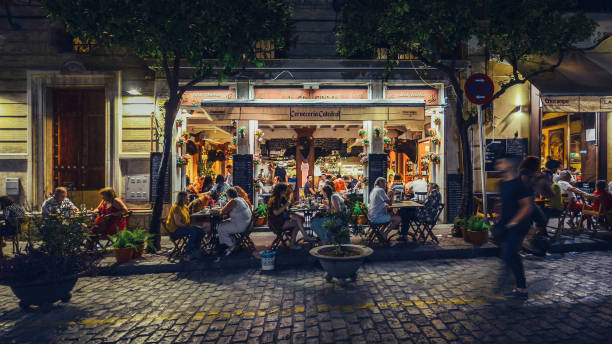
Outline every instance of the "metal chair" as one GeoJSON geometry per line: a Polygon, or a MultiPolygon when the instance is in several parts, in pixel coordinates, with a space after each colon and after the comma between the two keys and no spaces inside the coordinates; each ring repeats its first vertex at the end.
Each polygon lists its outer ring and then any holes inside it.
{"type": "Polygon", "coordinates": [[[386,229],[390,224],[390,222],[381,223],[379,224],[375,224],[370,222],[368,231],[366,235],[366,239],[368,244],[368,246],[372,245],[377,241],[384,246],[389,246],[389,239],[385,233],[386,229]]]}
{"type": "Polygon", "coordinates": [[[160,221],[161,232],[167,234],[168,234],[170,240],[174,245],[173,249],[168,252],[168,260],[180,257],[184,255],[188,239],[188,237],[186,236],[178,238],[173,238],[171,234],[167,231],[166,224],[166,219],[162,218],[160,221]]]}
{"type": "Polygon", "coordinates": [[[586,230],[591,233],[592,236],[596,235],[599,227],[602,223],[606,228],[610,228],[609,218],[612,214],[612,211],[605,211],[604,208],[603,202],[599,202],[599,206],[597,210],[593,208],[593,199],[588,199],[582,196],[582,201],[583,205],[578,224],[578,234],[584,229],[583,224],[586,219],[587,223],[587,227],[586,230]]]}
{"type": "Polygon", "coordinates": [[[428,238],[431,238],[433,242],[437,243],[439,242],[433,231],[434,228],[444,208],[444,204],[440,203],[438,206],[436,215],[431,222],[416,222],[415,227],[416,232],[419,241],[426,242],[428,238]]]}
{"type": "Polygon", "coordinates": [[[232,235],[236,243],[236,250],[246,249],[250,252],[255,251],[255,247],[254,243],[250,237],[254,227],[254,223],[257,219],[254,215],[249,225],[245,231],[240,233],[236,233],[232,235]]]}
{"type": "Polygon", "coordinates": [[[275,250],[279,248],[280,246],[287,247],[288,247],[291,239],[291,232],[287,230],[283,230],[282,228],[278,228],[268,219],[268,225],[270,229],[275,235],[276,236],[272,243],[271,248],[271,250],[275,250]]]}

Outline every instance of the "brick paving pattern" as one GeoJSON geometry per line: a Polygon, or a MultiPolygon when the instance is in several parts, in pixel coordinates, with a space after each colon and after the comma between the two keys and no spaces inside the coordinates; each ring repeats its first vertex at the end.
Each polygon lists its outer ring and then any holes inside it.
{"type": "Polygon", "coordinates": [[[554,343],[607,343],[612,333],[612,252],[590,252],[540,260],[529,260],[525,262],[531,299],[525,302],[504,299],[496,283],[501,265],[498,258],[484,258],[464,260],[439,260],[368,264],[361,269],[357,282],[344,286],[324,282],[321,270],[293,269],[265,274],[255,269],[224,273],[199,271],[179,274],[158,274],[117,277],[92,277],[79,279],[70,303],[57,305],[49,314],[37,310],[21,311],[9,288],[0,285],[0,343],[228,343],[233,342],[266,343],[554,343]]]}

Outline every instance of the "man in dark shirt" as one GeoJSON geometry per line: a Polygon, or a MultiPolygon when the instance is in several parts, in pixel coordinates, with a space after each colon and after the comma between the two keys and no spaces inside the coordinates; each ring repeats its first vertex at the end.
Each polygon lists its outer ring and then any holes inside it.
{"type": "Polygon", "coordinates": [[[349,175],[350,181],[347,186],[347,188],[351,191],[353,191],[358,182],[358,181],[355,177],[351,175],[350,177],[349,175]]]}
{"type": "Polygon", "coordinates": [[[304,191],[305,197],[310,197],[316,194],[316,190],[313,188],[314,180],[312,175],[310,175],[307,177],[307,181],[304,186],[304,191]]]}
{"type": "Polygon", "coordinates": [[[505,296],[526,299],[528,298],[524,269],[519,252],[523,240],[527,234],[531,225],[532,220],[531,215],[533,209],[532,196],[532,190],[522,182],[517,170],[518,162],[516,158],[510,156],[498,160],[496,164],[496,169],[502,173],[502,179],[499,184],[501,196],[501,214],[500,219],[496,226],[500,226],[504,228],[505,238],[504,236],[503,258],[507,266],[514,274],[516,281],[516,288],[505,296]]]}
{"type": "Polygon", "coordinates": [[[561,164],[561,162],[552,158],[553,157],[549,155],[548,157],[547,155],[547,160],[545,164],[545,168],[548,170],[555,172],[560,168],[561,164]]]}

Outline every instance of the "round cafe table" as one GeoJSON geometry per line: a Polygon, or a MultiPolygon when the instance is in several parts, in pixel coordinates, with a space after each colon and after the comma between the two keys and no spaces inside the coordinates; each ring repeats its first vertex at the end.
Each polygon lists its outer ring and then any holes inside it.
{"type": "MultiPolygon", "coordinates": [[[[409,231],[412,227],[412,222],[410,219],[410,213],[411,209],[417,209],[423,206],[422,204],[411,200],[406,200],[408,201],[395,202],[388,208],[394,209],[398,209],[399,214],[402,220],[401,224],[402,228],[401,227],[400,235],[405,236],[410,233],[409,231]]],[[[409,234],[414,238],[415,238],[415,235],[409,234]]]]}
{"type": "Polygon", "coordinates": [[[219,240],[217,230],[218,226],[222,219],[223,215],[216,209],[205,209],[198,212],[191,214],[190,219],[192,223],[202,223],[206,221],[210,221],[211,227],[211,239],[207,242],[203,241],[204,247],[208,247],[211,252],[216,250],[217,246],[218,248],[219,240]]]}

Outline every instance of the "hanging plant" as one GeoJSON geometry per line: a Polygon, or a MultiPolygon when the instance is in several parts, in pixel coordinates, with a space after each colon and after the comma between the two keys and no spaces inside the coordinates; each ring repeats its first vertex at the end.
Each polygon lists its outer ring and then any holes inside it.
{"type": "Polygon", "coordinates": [[[262,162],[260,157],[259,154],[255,154],[253,157],[253,166],[255,167],[261,163],[262,162]]]}
{"type": "Polygon", "coordinates": [[[253,183],[253,188],[255,192],[259,192],[261,189],[261,185],[258,179],[256,178],[254,178],[253,183]]]}
{"type": "Polygon", "coordinates": [[[361,129],[358,134],[362,140],[363,139],[366,137],[367,133],[365,130],[361,129]]]}
{"type": "Polygon", "coordinates": [[[232,143],[233,145],[237,145],[238,140],[236,135],[234,135],[232,139],[232,143]]]}
{"type": "Polygon", "coordinates": [[[264,132],[262,130],[258,129],[255,131],[255,135],[256,137],[258,142],[260,143],[264,142],[263,141],[264,132]]]}
{"type": "Polygon", "coordinates": [[[373,129],[373,134],[377,137],[379,137],[383,132],[383,130],[382,129],[377,127],[378,128],[373,129]]]}
{"type": "Polygon", "coordinates": [[[237,128],[237,120],[233,120],[232,119],[231,124],[233,128],[237,128]]]}
{"type": "Polygon", "coordinates": [[[433,136],[431,139],[431,142],[435,145],[441,144],[440,143],[440,138],[436,135],[437,136],[433,136]]]}
{"type": "Polygon", "coordinates": [[[182,137],[180,138],[176,141],[177,147],[181,147],[185,142],[182,137]]]}
{"type": "Polygon", "coordinates": [[[363,142],[364,146],[368,147],[370,142],[369,141],[368,139],[364,139],[363,142]]]}
{"type": "Polygon", "coordinates": [[[385,136],[383,139],[384,144],[389,144],[391,143],[391,139],[389,137],[385,136]]]}
{"type": "Polygon", "coordinates": [[[179,167],[187,165],[189,159],[187,155],[184,155],[177,157],[177,160],[176,165],[179,167]]]}
{"type": "Polygon", "coordinates": [[[433,118],[433,121],[435,125],[440,125],[441,121],[440,117],[437,117],[437,116],[433,118]]]}
{"type": "Polygon", "coordinates": [[[384,120],[383,124],[384,122],[384,125],[386,125],[390,122],[388,120],[384,120]]]}
{"type": "Polygon", "coordinates": [[[176,127],[178,128],[182,127],[183,121],[182,119],[178,119],[174,122],[176,123],[176,127]]]}
{"type": "Polygon", "coordinates": [[[440,162],[440,155],[436,153],[431,153],[430,160],[433,164],[438,165],[440,162]]]}
{"type": "Polygon", "coordinates": [[[241,138],[245,138],[247,133],[247,129],[244,127],[240,127],[238,130],[238,134],[240,137],[241,138]]]}
{"type": "Polygon", "coordinates": [[[427,136],[435,136],[436,134],[436,130],[432,129],[431,129],[427,131],[427,136]]]}

